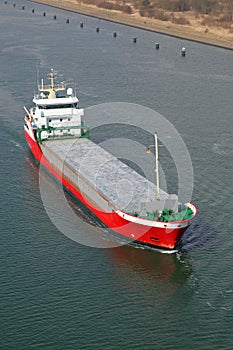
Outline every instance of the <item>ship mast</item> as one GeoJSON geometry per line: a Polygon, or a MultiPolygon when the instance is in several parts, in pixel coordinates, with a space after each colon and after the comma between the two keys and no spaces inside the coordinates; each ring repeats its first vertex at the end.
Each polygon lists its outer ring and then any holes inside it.
{"type": "Polygon", "coordinates": [[[159,175],[158,158],[158,139],[156,131],[154,134],[155,146],[154,144],[155,150],[155,165],[156,181],[156,185],[157,199],[160,199],[160,192],[159,179],[159,175]]]}
{"type": "Polygon", "coordinates": [[[53,68],[52,68],[50,72],[47,76],[47,77],[50,82],[50,84],[45,86],[43,78],[42,80],[41,78],[41,85],[38,84],[38,91],[42,93],[46,93],[46,95],[45,96],[50,99],[56,98],[57,97],[56,93],[59,91],[64,91],[66,88],[66,84],[63,82],[59,84],[55,84],[55,79],[57,74],[55,72],[53,68]]]}
{"type": "Polygon", "coordinates": [[[54,84],[55,74],[53,68],[51,68],[51,72],[48,74],[51,84],[51,90],[54,90],[54,84]]]}

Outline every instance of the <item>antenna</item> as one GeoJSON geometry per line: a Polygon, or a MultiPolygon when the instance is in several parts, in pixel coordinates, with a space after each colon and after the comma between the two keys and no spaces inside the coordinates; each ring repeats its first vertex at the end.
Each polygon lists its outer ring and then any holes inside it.
{"type": "Polygon", "coordinates": [[[37,88],[39,88],[39,68],[40,62],[38,62],[36,67],[37,81],[36,79],[37,83],[37,88]]]}
{"type": "Polygon", "coordinates": [[[77,90],[76,80],[74,80],[74,93],[75,97],[77,93],[76,88],[77,90]]]}

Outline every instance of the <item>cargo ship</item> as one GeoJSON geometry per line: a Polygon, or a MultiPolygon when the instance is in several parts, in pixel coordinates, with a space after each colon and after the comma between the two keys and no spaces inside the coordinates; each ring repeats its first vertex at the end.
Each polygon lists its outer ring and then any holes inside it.
{"type": "Polygon", "coordinates": [[[49,84],[45,84],[43,79],[37,84],[38,91],[33,98],[33,106],[28,109],[24,107],[26,114],[24,120],[24,134],[31,151],[38,162],[73,196],[99,221],[126,242],[135,242],[145,246],[167,250],[173,250],[177,248],[182,236],[187,229],[197,213],[197,207],[191,202],[180,204],[177,195],[167,193],[159,188],[158,149],[157,133],[154,134],[155,145],[156,185],[151,182],[101,147],[90,139],[90,128],[84,124],[84,110],[79,107],[79,100],[73,88],[67,87],[65,83],[56,83],[57,74],[52,68],[47,77],[49,84]],[[129,199],[128,186],[129,182],[134,194],[129,199]],[[96,177],[102,165],[101,176],[96,177]],[[120,183],[120,194],[117,189],[120,183]]]}

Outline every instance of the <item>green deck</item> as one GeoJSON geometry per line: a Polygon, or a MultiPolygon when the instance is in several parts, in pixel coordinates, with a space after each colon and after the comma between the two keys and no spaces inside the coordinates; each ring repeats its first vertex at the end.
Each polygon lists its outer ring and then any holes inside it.
{"type": "Polygon", "coordinates": [[[191,219],[194,214],[191,208],[188,207],[179,212],[177,213],[176,213],[171,210],[165,209],[162,211],[151,212],[149,213],[145,216],[138,215],[136,212],[132,213],[131,214],[131,215],[145,219],[154,221],[169,222],[182,221],[191,219]]]}
{"type": "Polygon", "coordinates": [[[81,126],[73,126],[55,127],[49,126],[46,128],[45,126],[39,129],[39,128],[35,131],[37,131],[37,137],[38,141],[40,144],[44,141],[54,140],[61,139],[59,140],[70,138],[89,138],[89,133],[90,129],[89,126],[79,125],[81,126]],[[56,131],[58,130],[63,130],[61,131],[67,130],[67,133],[62,135],[63,136],[50,136],[46,138],[42,138],[40,134],[44,131],[56,131]],[[68,131],[72,129],[82,129],[83,133],[79,136],[71,135],[68,131]],[[84,131],[85,129],[85,133],[84,131]]]}

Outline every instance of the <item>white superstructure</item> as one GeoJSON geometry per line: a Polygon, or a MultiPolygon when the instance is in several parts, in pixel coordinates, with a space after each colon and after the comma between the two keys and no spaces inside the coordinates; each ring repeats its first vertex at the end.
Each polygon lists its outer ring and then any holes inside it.
{"type": "Polygon", "coordinates": [[[77,136],[77,137],[81,135],[82,116],[84,115],[83,109],[79,109],[78,103],[79,101],[72,88],[66,88],[65,83],[55,84],[55,80],[56,74],[52,68],[51,71],[48,75],[50,81],[50,85],[44,85],[43,79],[41,80],[41,84],[38,84],[38,94],[33,97],[33,103],[36,105],[30,109],[30,115],[33,120],[35,130],[36,129],[41,129],[41,139],[45,139],[53,137],[77,136]]]}

